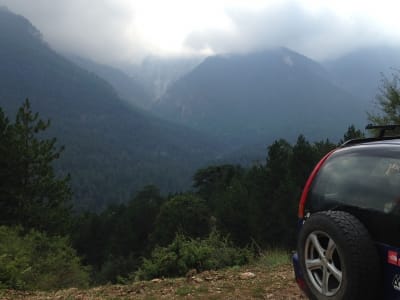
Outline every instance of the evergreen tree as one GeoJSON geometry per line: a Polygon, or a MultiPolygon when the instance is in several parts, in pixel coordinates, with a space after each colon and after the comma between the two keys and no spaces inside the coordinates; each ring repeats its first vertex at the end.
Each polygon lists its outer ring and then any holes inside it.
{"type": "MultiPolygon", "coordinates": [[[[298,201],[297,190],[295,186],[295,180],[292,175],[298,173],[293,170],[296,166],[293,162],[293,147],[287,141],[280,139],[268,147],[268,155],[266,167],[266,173],[268,178],[266,183],[268,191],[268,204],[265,221],[264,230],[270,245],[277,246],[283,246],[288,247],[290,243],[293,243],[294,237],[293,231],[294,225],[293,221],[296,216],[296,209],[298,201]]],[[[308,143],[303,137],[301,143],[307,145],[308,143]]]]}
{"type": "Polygon", "coordinates": [[[244,173],[244,169],[237,165],[224,164],[224,165],[211,166],[201,169],[196,172],[193,178],[194,183],[193,186],[197,191],[197,193],[201,198],[205,200],[210,208],[214,210],[216,207],[218,199],[218,194],[227,187],[230,186],[232,180],[236,177],[240,176],[244,173]]]}
{"type": "MultiPolygon", "coordinates": [[[[328,153],[337,147],[337,145],[329,141],[329,139],[325,139],[327,140],[316,142],[314,143],[315,153],[316,153],[316,157],[318,161],[328,153]]],[[[340,144],[342,144],[341,142],[340,144]]]]}
{"type": "Polygon", "coordinates": [[[340,145],[349,140],[354,139],[363,138],[365,137],[364,133],[360,130],[355,128],[356,127],[352,124],[353,125],[349,126],[345,134],[344,135],[342,140],[340,140],[339,145],[340,145]]]}
{"type": "Polygon", "coordinates": [[[64,231],[69,215],[69,203],[71,192],[68,183],[70,177],[58,178],[53,170],[53,162],[59,157],[64,148],[56,148],[56,138],[49,139],[43,138],[43,133],[50,126],[50,122],[40,119],[38,113],[32,113],[28,98],[19,109],[15,121],[12,125],[1,111],[0,116],[0,207],[0,221],[2,225],[21,225],[27,228],[33,228],[54,233],[64,231]]]}
{"type": "Polygon", "coordinates": [[[210,231],[210,219],[211,217],[210,212],[204,200],[195,195],[189,194],[181,194],[173,197],[165,202],[161,207],[158,215],[155,221],[155,228],[152,237],[153,242],[161,246],[164,246],[171,243],[177,233],[182,233],[187,236],[195,238],[206,236],[210,231]]]}
{"type": "Polygon", "coordinates": [[[9,218],[8,217],[9,210],[15,210],[16,208],[11,207],[17,203],[15,203],[9,201],[4,201],[11,196],[11,192],[9,187],[12,185],[13,177],[11,176],[12,168],[12,164],[9,156],[13,153],[10,151],[11,143],[11,132],[10,123],[8,119],[0,107],[0,211],[1,217],[0,222],[4,222],[5,218],[9,218]]]}
{"type": "Polygon", "coordinates": [[[302,189],[308,177],[315,165],[319,158],[316,157],[316,152],[314,147],[307,141],[303,135],[300,135],[298,138],[296,143],[293,147],[290,162],[291,177],[295,184],[298,189],[302,189]]]}
{"type": "Polygon", "coordinates": [[[382,125],[391,124],[400,124],[400,86],[399,88],[400,80],[400,71],[396,71],[398,72],[393,75],[392,81],[385,77],[383,77],[382,81],[382,85],[380,89],[380,93],[377,97],[377,107],[382,112],[378,113],[368,113],[368,117],[370,121],[376,124],[382,125]]]}
{"type": "Polygon", "coordinates": [[[290,165],[289,164],[293,149],[292,150],[292,146],[285,140],[281,139],[276,141],[268,147],[268,154],[266,164],[266,170],[269,181],[269,185],[274,189],[286,183],[286,179],[288,178],[290,165]]]}

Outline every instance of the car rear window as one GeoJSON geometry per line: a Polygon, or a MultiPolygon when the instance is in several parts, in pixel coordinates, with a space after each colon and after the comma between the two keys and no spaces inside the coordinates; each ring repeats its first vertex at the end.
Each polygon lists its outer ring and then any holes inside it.
{"type": "Polygon", "coordinates": [[[389,155],[382,156],[376,153],[372,153],[366,152],[352,152],[336,155],[327,160],[315,180],[311,189],[307,202],[307,206],[313,210],[323,210],[335,208],[337,206],[353,206],[361,208],[377,210],[386,213],[400,214],[400,159],[389,155]]]}

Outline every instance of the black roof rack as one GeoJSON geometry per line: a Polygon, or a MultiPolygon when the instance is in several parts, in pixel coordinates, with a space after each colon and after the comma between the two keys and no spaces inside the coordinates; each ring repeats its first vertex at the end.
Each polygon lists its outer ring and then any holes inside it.
{"type": "Polygon", "coordinates": [[[358,144],[372,142],[377,141],[392,140],[396,139],[400,139],[400,136],[387,136],[385,137],[376,137],[366,138],[352,139],[347,141],[343,143],[340,147],[345,147],[358,144]]]}
{"type": "Polygon", "coordinates": [[[369,124],[364,128],[367,130],[371,130],[378,129],[380,130],[379,133],[378,137],[380,138],[384,137],[385,133],[385,131],[390,130],[395,130],[396,128],[400,128],[400,124],[381,125],[377,125],[369,124]]]}
{"type": "Polygon", "coordinates": [[[352,139],[347,141],[343,143],[340,147],[345,147],[362,143],[372,142],[377,141],[388,140],[399,139],[400,137],[400,136],[385,136],[385,131],[390,130],[394,130],[398,128],[400,128],[400,124],[381,125],[377,125],[369,124],[365,127],[366,130],[370,130],[379,129],[379,133],[377,137],[364,138],[352,139]]]}

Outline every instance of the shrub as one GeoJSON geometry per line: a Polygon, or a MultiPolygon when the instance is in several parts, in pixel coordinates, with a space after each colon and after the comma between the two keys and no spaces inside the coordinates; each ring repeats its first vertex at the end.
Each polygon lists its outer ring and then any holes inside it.
{"type": "Polygon", "coordinates": [[[0,288],[36,290],[45,290],[56,289],[75,286],[78,287],[84,287],[88,286],[89,277],[88,270],[81,266],[80,261],[74,250],[70,247],[66,238],[60,237],[49,237],[42,233],[33,230],[24,235],[21,228],[13,228],[0,226],[0,288]]]}
{"type": "Polygon", "coordinates": [[[225,267],[237,265],[242,265],[248,263],[252,257],[251,252],[247,249],[235,248],[226,236],[224,237],[216,231],[212,231],[206,239],[198,239],[188,238],[181,234],[177,234],[172,243],[165,247],[156,247],[152,252],[150,258],[143,260],[143,264],[135,274],[136,279],[144,279],[146,280],[157,277],[162,277],[181,276],[186,274],[189,270],[194,269],[201,271],[213,269],[219,269],[225,267]]]}

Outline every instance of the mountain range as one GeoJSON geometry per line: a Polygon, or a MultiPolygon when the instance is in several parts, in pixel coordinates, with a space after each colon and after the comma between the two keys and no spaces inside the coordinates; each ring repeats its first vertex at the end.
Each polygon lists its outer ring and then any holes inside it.
{"type": "Polygon", "coordinates": [[[232,145],[241,146],[263,140],[267,143],[281,137],[293,140],[301,133],[314,139],[329,138],[339,138],[349,124],[361,125],[365,123],[366,116],[363,105],[352,95],[334,84],[330,79],[330,74],[319,64],[304,56],[285,48],[279,48],[243,55],[222,55],[210,57],[175,83],[152,109],[162,116],[206,133],[215,135],[227,141],[232,145]]]}
{"type": "Polygon", "coordinates": [[[41,117],[52,121],[50,135],[57,137],[60,145],[65,145],[66,149],[57,167],[60,172],[71,173],[75,204],[81,208],[102,209],[106,204],[127,201],[131,194],[148,184],[155,184],[165,192],[179,191],[190,187],[192,173],[218,154],[218,141],[209,138],[197,132],[158,118],[121,100],[117,93],[110,84],[98,76],[80,67],[52,50],[43,40],[39,31],[24,17],[16,15],[5,9],[0,9],[0,105],[11,117],[26,98],[30,99],[34,111],[39,111],[41,117]]]}
{"type": "Polygon", "coordinates": [[[373,109],[373,99],[377,93],[382,71],[390,77],[389,71],[400,67],[399,49],[386,47],[362,49],[330,61],[318,62],[286,48],[269,49],[255,53],[215,55],[204,59],[198,58],[169,60],[151,57],[138,66],[128,65],[122,69],[99,64],[87,58],[64,56],[57,53],[45,42],[40,33],[28,20],[3,8],[0,13],[0,106],[11,116],[25,99],[29,97],[34,111],[38,111],[42,118],[50,118],[52,122],[49,134],[56,137],[66,149],[56,167],[60,173],[71,173],[75,204],[80,208],[101,209],[109,204],[127,201],[131,194],[148,184],[155,184],[164,192],[178,192],[190,188],[192,176],[196,169],[211,163],[248,163],[265,160],[266,147],[276,139],[284,138],[292,142],[302,133],[311,141],[323,139],[339,140],[349,125],[353,124],[360,129],[367,123],[366,111],[373,109]]]}

